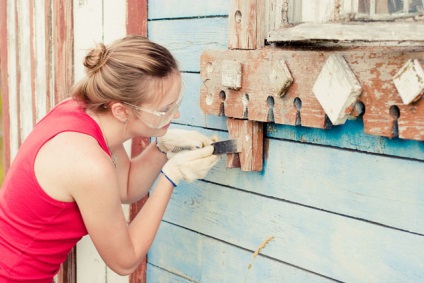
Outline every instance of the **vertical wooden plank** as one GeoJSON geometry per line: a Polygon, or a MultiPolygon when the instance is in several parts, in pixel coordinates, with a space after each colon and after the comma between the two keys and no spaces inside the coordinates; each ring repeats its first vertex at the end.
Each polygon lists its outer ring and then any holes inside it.
{"type": "Polygon", "coordinates": [[[54,104],[54,95],[52,94],[54,81],[53,62],[53,54],[52,50],[53,46],[52,41],[53,37],[52,32],[52,1],[54,0],[44,0],[44,4],[45,18],[44,20],[46,28],[45,29],[45,60],[46,64],[45,68],[46,78],[46,110],[49,110],[54,104]]]}
{"type": "Polygon", "coordinates": [[[20,133],[19,137],[20,137],[19,143],[22,143],[25,138],[29,135],[33,127],[33,120],[32,85],[31,80],[33,69],[32,71],[31,41],[31,37],[30,8],[29,1],[23,0],[18,0],[16,4],[17,23],[18,41],[17,51],[18,55],[17,68],[18,66],[18,92],[19,102],[18,107],[19,111],[20,133]]]}
{"type": "Polygon", "coordinates": [[[72,87],[74,78],[73,71],[73,48],[74,40],[73,17],[73,1],[53,1],[53,15],[54,19],[53,32],[54,53],[55,55],[54,61],[55,83],[55,102],[59,102],[65,98],[70,96],[70,91],[72,87]]]}
{"type": "Polygon", "coordinates": [[[254,121],[227,118],[227,124],[230,138],[237,138],[241,140],[242,148],[242,152],[235,154],[228,154],[227,167],[232,168],[239,166],[236,166],[239,161],[241,171],[262,171],[263,167],[263,123],[254,121]]]}
{"type": "Polygon", "coordinates": [[[147,21],[148,17],[147,10],[147,0],[127,0],[127,24],[126,26],[127,34],[135,34],[145,36],[147,36],[147,21]]]}
{"type": "MultiPolygon", "coordinates": [[[[48,82],[52,83],[50,90],[53,90],[51,97],[53,105],[65,98],[70,96],[70,91],[72,87],[74,79],[73,70],[73,35],[74,31],[73,26],[73,1],[48,1],[44,4],[51,4],[50,8],[51,13],[45,13],[51,17],[50,27],[52,39],[50,44],[52,55],[49,60],[52,60],[51,69],[47,67],[46,68],[52,70],[53,78],[48,82]]],[[[60,283],[75,283],[77,279],[76,276],[76,249],[74,248],[69,254],[67,259],[60,269],[58,276],[60,283]]],[[[49,7],[45,7],[45,9],[49,9],[49,7]]]]}
{"type": "MultiPolygon", "coordinates": [[[[127,14],[126,7],[126,0],[117,0],[113,1],[103,1],[103,41],[106,45],[126,35],[126,15],[127,14]]],[[[124,283],[129,281],[129,276],[119,276],[109,268],[106,268],[106,281],[116,283],[120,282],[124,283]]],[[[122,205],[122,208],[128,220],[129,218],[129,205],[122,205]]]]}
{"type": "Polygon", "coordinates": [[[2,112],[3,134],[4,148],[2,160],[4,166],[5,174],[11,163],[10,156],[10,124],[9,101],[9,87],[8,78],[9,76],[8,63],[9,62],[8,57],[8,1],[0,1],[0,60],[1,72],[0,70],[1,78],[2,104],[2,112]]]}
{"type": "Polygon", "coordinates": [[[126,7],[126,0],[116,0],[112,1],[103,1],[103,41],[106,45],[113,41],[126,35],[126,12],[127,14],[126,7]]]}
{"type": "Polygon", "coordinates": [[[103,7],[102,0],[92,0],[90,1],[74,1],[74,24],[74,60],[75,64],[74,73],[74,77],[75,81],[79,81],[84,75],[83,59],[89,49],[93,47],[95,44],[103,41],[103,7]]]}
{"type": "Polygon", "coordinates": [[[244,1],[238,0],[232,0],[229,13],[229,30],[228,47],[231,49],[256,49],[264,46],[265,32],[265,20],[266,0],[248,0],[244,1]]]}
{"type": "Polygon", "coordinates": [[[45,1],[35,1],[31,4],[33,8],[31,13],[32,19],[32,37],[31,41],[33,58],[34,70],[32,78],[33,83],[34,105],[34,122],[39,121],[47,112],[47,75],[46,68],[47,64],[46,57],[46,26],[45,1]]]}
{"type": "MultiPolygon", "coordinates": [[[[126,26],[127,34],[135,34],[145,36],[147,36],[147,21],[148,17],[147,10],[148,5],[147,0],[127,0],[127,24],[126,26]]],[[[147,256],[140,264],[134,273],[130,275],[130,283],[146,283],[147,256]]],[[[149,143],[149,139],[145,138],[137,137],[133,138],[131,148],[131,156],[133,157],[139,154],[147,147],[149,143]]],[[[147,200],[148,196],[135,203],[130,206],[130,221],[132,221],[147,200]]]]}
{"type": "Polygon", "coordinates": [[[9,0],[7,7],[7,21],[8,63],[7,71],[8,75],[8,85],[9,89],[8,96],[9,101],[8,106],[9,106],[8,110],[10,119],[9,127],[10,135],[8,140],[10,148],[10,160],[13,160],[17,153],[19,146],[19,126],[18,91],[18,84],[19,78],[17,64],[17,39],[18,41],[17,35],[16,0],[9,0]]]}
{"type": "MultiPolygon", "coordinates": [[[[88,1],[76,0],[73,3],[74,47],[73,53],[74,57],[74,78],[76,82],[85,76],[85,72],[83,64],[83,60],[88,50],[103,41],[103,0],[92,0],[88,1]]],[[[105,281],[106,275],[106,266],[95,248],[89,236],[85,236],[77,245],[77,282],[96,282],[100,283],[105,281]]]]}

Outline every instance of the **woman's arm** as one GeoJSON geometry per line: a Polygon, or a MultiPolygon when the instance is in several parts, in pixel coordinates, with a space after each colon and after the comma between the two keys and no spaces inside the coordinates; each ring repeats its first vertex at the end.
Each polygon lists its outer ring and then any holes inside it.
{"type": "Polygon", "coordinates": [[[120,191],[122,203],[132,203],[139,200],[147,194],[156,180],[159,174],[161,169],[168,159],[165,154],[161,153],[156,147],[155,143],[151,143],[142,153],[127,162],[128,163],[122,164],[118,163],[117,169],[120,181],[120,191]]]}
{"type": "MultiPolygon", "coordinates": [[[[52,164],[56,170],[49,170],[49,179],[55,181],[48,183],[48,186],[64,189],[77,203],[86,227],[91,238],[99,253],[105,262],[111,269],[120,274],[130,274],[144,257],[151,245],[155,236],[174,187],[164,176],[159,177],[155,191],[151,195],[140,212],[128,226],[122,210],[120,193],[118,189],[118,179],[116,170],[107,154],[100,148],[95,140],[83,135],[67,135],[66,139],[62,138],[57,146],[53,145],[53,148],[60,148],[61,155],[52,151],[52,147],[46,149],[42,155],[51,157],[46,159],[44,164],[52,164]]],[[[154,155],[153,148],[151,154],[154,155]]]]}

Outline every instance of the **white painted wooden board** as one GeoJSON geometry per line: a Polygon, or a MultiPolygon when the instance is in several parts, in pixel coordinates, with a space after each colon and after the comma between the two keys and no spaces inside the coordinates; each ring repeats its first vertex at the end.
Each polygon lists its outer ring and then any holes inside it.
{"type": "Polygon", "coordinates": [[[17,37],[17,32],[15,23],[17,19],[15,11],[16,9],[16,5],[15,1],[8,1],[7,4],[7,30],[8,42],[7,46],[8,50],[8,72],[9,100],[10,138],[9,142],[10,148],[10,160],[13,160],[17,153],[19,146],[19,126],[18,99],[18,93],[17,95],[18,87],[17,75],[18,63],[16,57],[18,52],[17,49],[18,48],[16,43],[17,37]]]}
{"type": "Polygon", "coordinates": [[[83,63],[83,60],[89,49],[93,48],[98,43],[103,42],[103,18],[102,13],[103,9],[102,0],[94,0],[90,1],[74,1],[73,6],[74,28],[74,79],[77,83],[85,74],[83,63]]]}
{"type": "MultiPolygon", "coordinates": [[[[88,50],[94,47],[98,43],[103,42],[107,44],[126,35],[126,0],[108,1],[95,0],[97,1],[74,1],[74,71],[76,81],[82,78],[85,74],[84,68],[82,64],[84,58],[88,50]]],[[[77,245],[77,282],[120,283],[128,282],[129,276],[119,276],[107,267],[95,248],[89,236],[85,236],[77,245]]],[[[129,210],[129,205],[123,206],[124,213],[128,216],[129,210]]]]}
{"type": "MultiPolygon", "coordinates": [[[[333,281],[263,256],[261,254],[253,260],[253,252],[258,248],[261,243],[257,243],[257,247],[253,247],[250,251],[239,248],[195,232],[187,230],[165,222],[162,223],[157,236],[149,254],[148,277],[148,282],[174,282],[172,281],[164,281],[149,274],[154,270],[154,274],[167,274],[171,273],[195,282],[253,282],[265,282],[269,283],[292,282],[331,282],[333,281]],[[155,266],[158,266],[167,271],[159,272],[155,266]],[[252,266],[249,271],[248,267],[250,263],[252,266]]],[[[272,248],[272,240],[265,249],[272,248]]]]}
{"type": "MultiPolygon", "coordinates": [[[[101,0],[95,0],[93,1],[74,1],[73,5],[74,29],[74,74],[75,82],[78,82],[85,74],[83,60],[89,49],[94,47],[98,43],[103,41],[103,18],[102,14],[103,6],[101,0]]],[[[85,236],[77,245],[77,282],[87,282],[100,283],[104,282],[107,275],[106,270],[106,266],[94,246],[89,236],[85,236]]]]}
{"type": "Polygon", "coordinates": [[[19,54],[18,58],[19,86],[19,110],[21,141],[24,141],[31,131],[33,127],[33,103],[32,99],[31,76],[33,71],[31,64],[31,55],[30,16],[29,1],[23,0],[18,0],[17,3],[18,31],[19,43],[17,50],[19,54]]]}
{"type": "MultiPolygon", "coordinates": [[[[303,205],[260,196],[255,196],[246,192],[216,185],[211,183],[197,182],[188,185],[182,185],[174,193],[163,220],[248,250],[253,250],[267,237],[274,236],[275,240],[264,250],[263,254],[313,272],[338,280],[349,282],[419,282],[424,280],[424,237],[388,228],[364,221],[308,207],[303,205]]],[[[206,256],[214,257],[214,253],[206,256]]]]}
{"type": "Polygon", "coordinates": [[[37,123],[47,112],[47,78],[50,74],[46,74],[47,67],[47,63],[46,58],[47,54],[46,47],[46,38],[45,1],[34,1],[34,13],[33,22],[34,44],[35,64],[34,68],[35,74],[35,100],[36,108],[35,119],[37,123]]]}

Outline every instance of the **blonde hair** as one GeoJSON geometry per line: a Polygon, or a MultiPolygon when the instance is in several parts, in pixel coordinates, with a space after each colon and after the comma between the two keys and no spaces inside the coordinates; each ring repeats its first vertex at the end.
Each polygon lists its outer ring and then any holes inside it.
{"type": "Polygon", "coordinates": [[[153,87],[160,87],[163,79],[167,78],[174,74],[179,74],[177,63],[172,54],[164,47],[144,37],[135,35],[130,35],[118,40],[107,46],[101,43],[87,53],[83,63],[86,70],[86,75],[74,88],[73,95],[76,100],[81,102],[85,108],[92,109],[100,112],[106,111],[110,102],[116,101],[139,105],[154,98],[154,95],[158,93],[152,91],[153,87]]]}

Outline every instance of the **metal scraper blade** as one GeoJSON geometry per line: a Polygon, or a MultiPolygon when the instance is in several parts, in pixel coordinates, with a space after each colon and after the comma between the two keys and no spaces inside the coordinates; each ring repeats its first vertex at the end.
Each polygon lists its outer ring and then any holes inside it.
{"type": "Polygon", "coordinates": [[[215,147],[214,148],[213,155],[227,154],[232,153],[237,153],[242,151],[242,148],[241,143],[239,139],[231,139],[227,140],[219,141],[211,144],[215,147]]]}

